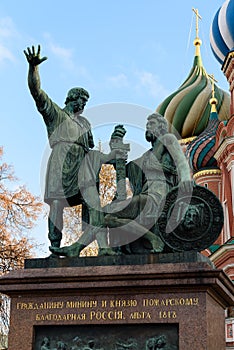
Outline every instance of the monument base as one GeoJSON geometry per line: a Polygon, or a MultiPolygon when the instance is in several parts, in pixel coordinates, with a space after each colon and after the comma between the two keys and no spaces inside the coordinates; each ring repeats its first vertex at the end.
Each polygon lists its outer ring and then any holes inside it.
{"type": "Polygon", "coordinates": [[[234,305],[234,286],[230,280],[223,271],[214,269],[207,261],[203,261],[200,254],[191,252],[191,262],[182,262],[177,252],[177,262],[154,263],[155,258],[145,257],[148,263],[140,264],[93,266],[40,267],[26,269],[12,272],[0,278],[0,291],[11,297],[11,319],[8,350],[20,349],[25,350],[58,349],[141,350],[153,349],[152,344],[156,348],[185,350],[189,349],[210,350],[225,350],[225,308],[234,305]]]}

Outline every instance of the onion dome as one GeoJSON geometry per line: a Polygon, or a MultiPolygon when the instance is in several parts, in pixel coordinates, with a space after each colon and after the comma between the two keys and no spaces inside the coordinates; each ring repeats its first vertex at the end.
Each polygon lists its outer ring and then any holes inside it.
{"type": "MultiPolygon", "coordinates": [[[[185,139],[197,136],[203,132],[207,126],[209,120],[211,107],[209,101],[212,95],[212,85],[209,77],[203,65],[200,51],[201,41],[198,36],[198,29],[197,31],[197,35],[194,41],[195,49],[195,55],[193,65],[187,78],[178,89],[163,101],[156,109],[156,111],[165,117],[169,123],[169,131],[184,139],[185,139]]],[[[225,120],[229,118],[230,102],[230,95],[226,92],[215,85],[215,95],[217,99],[217,109],[220,120],[225,120]]]]}
{"type": "Polygon", "coordinates": [[[234,0],[226,0],[216,13],[210,29],[210,43],[212,51],[215,57],[219,62],[219,63],[223,64],[225,58],[229,51],[233,50],[234,46],[234,0]]]}
{"type": "Polygon", "coordinates": [[[211,110],[210,116],[207,128],[196,138],[187,146],[186,155],[189,161],[190,166],[194,173],[195,173],[203,169],[209,169],[218,168],[216,159],[214,158],[216,137],[216,133],[218,126],[220,122],[218,118],[216,107],[218,100],[214,96],[214,89],[213,92],[213,96],[210,100],[211,110]]]}

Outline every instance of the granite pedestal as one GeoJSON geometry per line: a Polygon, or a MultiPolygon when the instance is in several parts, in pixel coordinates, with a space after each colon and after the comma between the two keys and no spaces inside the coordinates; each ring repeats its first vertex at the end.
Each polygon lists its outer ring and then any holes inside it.
{"type": "Polygon", "coordinates": [[[198,350],[225,350],[225,308],[234,305],[234,288],[232,283],[223,271],[216,269],[198,253],[192,252],[184,254],[150,255],[143,257],[111,257],[76,259],[45,259],[34,261],[26,261],[24,270],[14,271],[0,278],[0,291],[11,297],[11,318],[9,340],[9,350],[37,350],[46,349],[44,344],[48,341],[48,349],[88,349],[119,350],[125,349],[134,350],[152,349],[150,342],[164,341],[163,349],[198,350]],[[63,348],[62,342],[68,346],[63,348]]]}

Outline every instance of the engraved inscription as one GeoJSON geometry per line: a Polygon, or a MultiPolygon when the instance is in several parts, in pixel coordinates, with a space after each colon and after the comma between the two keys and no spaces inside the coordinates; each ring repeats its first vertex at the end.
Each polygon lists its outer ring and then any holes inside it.
{"type": "Polygon", "coordinates": [[[185,308],[198,307],[199,305],[199,297],[195,296],[196,297],[179,297],[157,298],[144,298],[140,299],[132,298],[116,298],[96,300],[90,299],[69,300],[65,301],[60,300],[54,301],[44,301],[39,303],[31,302],[17,302],[16,305],[17,310],[27,312],[33,312],[37,311],[33,317],[38,322],[50,321],[55,322],[76,322],[78,321],[82,323],[87,322],[93,322],[97,323],[121,321],[128,320],[126,321],[147,320],[160,321],[174,319],[178,318],[178,313],[185,308]]]}

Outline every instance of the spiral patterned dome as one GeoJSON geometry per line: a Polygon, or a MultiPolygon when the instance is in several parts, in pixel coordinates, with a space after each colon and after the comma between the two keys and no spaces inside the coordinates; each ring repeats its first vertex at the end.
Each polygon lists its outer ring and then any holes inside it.
{"type": "Polygon", "coordinates": [[[218,118],[218,115],[216,111],[210,113],[210,117],[207,128],[196,138],[187,146],[186,155],[189,161],[190,167],[194,173],[204,169],[209,169],[218,168],[216,159],[214,157],[215,150],[216,134],[217,129],[220,122],[218,118]]]}
{"type": "MultiPolygon", "coordinates": [[[[179,134],[181,138],[185,139],[197,136],[204,131],[208,124],[211,108],[209,101],[212,95],[212,85],[209,77],[203,65],[199,50],[196,47],[196,54],[194,60],[193,66],[187,78],[181,86],[161,103],[156,109],[156,111],[165,117],[169,123],[169,131],[177,135],[179,134]]],[[[215,84],[215,95],[218,101],[217,106],[217,110],[220,120],[226,120],[229,118],[230,100],[230,95],[215,84]]]]}
{"type": "Polygon", "coordinates": [[[234,48],[234,0],[226,0],[216,13],[210,29],[210,43],[212,51],[215,57],[219,62],[221,64],[223,64],[225,58],[229,51],[232,51],[234,48]]]}

